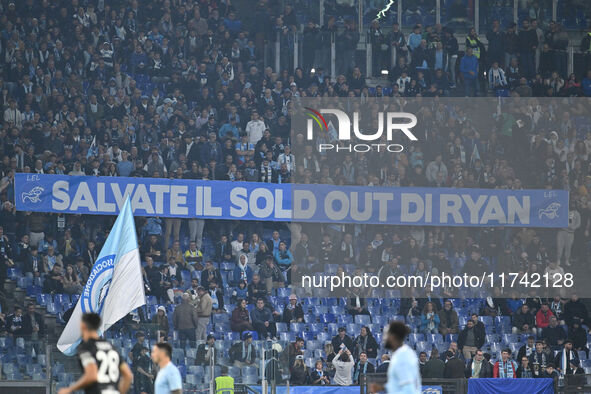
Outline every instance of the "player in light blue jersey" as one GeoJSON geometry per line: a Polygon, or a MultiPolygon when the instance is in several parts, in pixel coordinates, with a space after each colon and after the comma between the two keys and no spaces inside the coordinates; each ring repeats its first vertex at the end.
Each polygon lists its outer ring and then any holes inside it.
{"type": "Polygon", "coordinates": [[[171,362],[172,347],[167,343],[158,343],[153,347],[152,354],[152,359],[160,368],[154,383],[154,394],[182,394],[182,380],[181,375],[177,367],[171,362]]]}
{"type": "Polygon", "coordinates": [[[384,344],[386,348],[392,352],[387,374],[387,382],[383,389],[389,394],[421,394],[421,380],[419,368],[419,362],[414,350],[403,343],[410,330],[403,322],[392,322],[389,326],[384,329],[384,344]]]}

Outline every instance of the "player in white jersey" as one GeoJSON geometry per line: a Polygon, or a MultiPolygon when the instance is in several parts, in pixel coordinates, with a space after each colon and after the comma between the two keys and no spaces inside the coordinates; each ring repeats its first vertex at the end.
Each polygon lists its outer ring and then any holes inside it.
{"type": "Polygon", "coordinates": [[[384,389],[389,394],[421,394],[421,380],[419,368],[419,362],[414,350],[403,343],[410,330],[403,322],[392,322],[389,326],[384,329],[383,341],[386,348],[392,352],[387,374],[387,384],[383,387],[372,387],[371,392],[383,391],[384,389]]]}

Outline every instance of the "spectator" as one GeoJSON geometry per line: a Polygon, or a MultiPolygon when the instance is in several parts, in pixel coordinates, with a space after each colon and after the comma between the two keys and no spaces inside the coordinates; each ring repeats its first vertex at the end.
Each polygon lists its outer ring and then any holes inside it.
{"type": "Polygon", "coordinates": [[[330,385],[331,381],[330,378],[324,369],[322,360],[317,360],[315,363],[315,369],[311,372],[310,376],[310,380],[312,385],[330,385]]]}
{"type": "Polygon", "coordinates": [[[457,379],[465,377],[465,365],[464,361],[460,359],[452,352],[448,351],[446,354],[446,361],[444,371],[444,377],[447,379],[457,379]]]}
{"type": "MultiPolygon", "coordinates": [[[[376,373],[386,373],[389,367],[390,362],[390,358],[388,354],[383,354],[381,357],[381,363],[376,369],[376,373]]],[[[422,368],[421,371],[423,371],[422,368]]]]}
{"type": "Polygon", "coordinates": [[[478,59],[473,53],[473,48],[467,48],[466,53],[462,59],[460,63],[460,71],[462,75],[464,80],[465,92],[466,97],[474,96],[478,96],[479,92],[478,72],[478,59]]]}
{"type": "Polygon", "coordinates": [[[59,293],[64,293],[64,278],[62,273],[62,269],[61,265],[55,264],[52,269],[48,274],[45,279],[43,288],[43,292],[52,294],[59,293]]]}
{"type": "Polygon", "coordinates": [[[538,377],[543,374],[547,365],[552,362],[552,355],[544,351],[544,346],[542,340],[537,340],[535,346],[535,351],[529,356],[530,360],[529,364],[533,370],[534,377],[538,377]]]}
{"type": "Polygon", "coordinates": [[[152,323],[156,325],[156,338],[159,338],[163,336],[166,338],[168,337],[169,327],[169,323],[165,307],[160,305],[157,309],[157,313],[152,317],[152,323]]]}
{"type": "Polygon", "coordinates": [[[439,327],[439,332],[443,335],[453,334],[457,334],[459,330],[459,321],[457,313],[453,308],[453,305],[449,299],[444,302],[444,308],[438,313],[440,322],[439,327]]]}
{"type": "Polygon", "coordinates": [[[181,304],[176,307],[173,314],[173,326],[179,333],[179,338],[181,341],[188,340],[194,345],[196,338],[196,329],[199,324],[196,309],[189,303],[190,295],[183,292],[181,304]]]}
{"type": "Polygon", "coordinates": [[[483,346],[485,338],[474,325],[473,320],[468,320],[464,329],[460,333],[458,337],[458,348],[462,353],[465,360],[471,359],[477,350],[483,346]]]}
{"type": "Polygon", "coordinates": [[[493,367],[489,361],[484,358],[484,354],[482,350],[478,349],[475,353],[473,358],[467,363],[466,370],[465,378],[493,378],[493,367]]]}
{"type": "Polygon", "coordinates": [[[554,359],[554,364],[559,372],[563,374],[572,374],[572,368],[570,364],[571,360],[579,359],[577,352],[573,350],[573,344],[571,339],[565,340],[563,348],[557,353],[554,359]]]}
{"type": "Polygon", "coordinates": [[[25,335],[22,308],[18,305],[14,307],[14,313],[7,316],[5,325],[9,334],[15,337],[22,337],[25,335]]]}
{"type": "Polygon", "coordinates": [[[309,383],[310,379],[309,372],[307,367],[304,362],[304,359],[302,355],[299,355],[295,357],[294,365],[290,369],[290,384],[296,386],[303,386],[309,383]]]}
{"type": "Polygon", "coordinates": [[[423,373],[422,377],[426,379],[440,379],[444,377],[445,363],[444,361],[440,359],[438,350],[436,348],[431,351],[431,355],[429,360],[425,365],[423,369],[423,373]]]}
{"type": "Polygon", "coordinates": [[[304,312],[301,303],[298,303],[297,296],[292,293],[289,297],[289,302],[284,307],[283,312],[282,321],[287,323],[296,322],[304,322],[304,312]]]}
{"type": "Polygon", "coordinates": [[[529,308],[527,304],[523,304],[519,310],[513,315],[512,320],[512,331],[514,334],[521,333],[532,333],[534,328],[535,323],[534,316],[529,312],[529,308]]]}
{"type": "Polygon", "coordinates": [[[529,364],[529,359],[527,356],[523,356],[520,360],[521,360],[521,363],[517,369],[516,373],[516,377],[519,378],[533,378],[534,376],[531,368],[529,364]]]}
{"type": "Polygon", "coordinates": [[[22,316],[22,333],[25,337],[34,341],[37,341],[45,336],[45,323],[42,315],[35,311],[35,304],[29,303],[27,306],[27,313],[22,316]]]}
{"type": "Polygon", "coordinates": [[[345,327],[338,327],[338,334],[333,337],[331,342],[333,349],[338,349],[340,350],[345,348],[350,351],[355,349],[355,347],[352,339],[347,335],[345,327]]]}
{"type": "Polygon", "coordinates": [[[501,359],[494,364],[493,375],[494,378],[516,378],[517,369],[517,365],[514,360],[510,358],[511,353],[511,349],[503,349],[501,352],[501,359]]]}
{"type": "Polygon", "coordinates": [[[360,331],[360,335],[355,339],[355,351],[357,359],[359,359],[361,353],[365,353],[367,358],[373,359],[377,357],[378,345],[368,326],[363,326],[360,331]]]}
{"type": "Polygon", "coordinates": [[[420,332],[427,334],[431,334],[438,333],[438,329],[440,322],[439,315],[435,312],[433,302],[427,302],[424,307],[421,316],[420,332]]]}
{"type": "Polygon", "coordinates": [[[334,358],[332,362],[335,368],[335,375],[333,380],[334,384],[341,386],[349,386],[353,384],[352,377],[353,371],[355,364],[353,357],[348,347],[342,347],[339,351],[334,358]]]}
{"type": "Polygon", "coordinates": [[[277,331],[275,322],[273,314],[271,310],[265,304],[264,299],[258,299],[256,304],[256,308],[251,312],[251,317],[253,328],[257,331],[259,338],[263,339],[269,337],[273,339],[277,337],[277,331]]]}
{"type": "Polygon", "coordinates": [[[233,312],[230,320],[231,328],[232,332],[239,332],[248,331],[253,329],[250,319],[249,313],[246,307],[246,300],[242,299],[239,299],[233,312]]]}
{"type": "Polygon", "coordinates": [[[375,369],[374,365],[369,362],[367,353],[362,351],[359,355],[359,361],[355,365],[353,377],[353,382],[356,384],[362,384],[362,376],[370,373],[374,373],[375,369]]]}
{"type": "Polygon", "coordinates": [[[548,327],[547,327],[542,330],[542,338],[547,341],[548,345],[553,348],[559,347],[563,345],[566,338],[566,334],[563,328],[557,324],[559,323],[554,315],[550,319],[548,327]]]}
{"type": "Polygon", "coordinates": [[[517,355],[517,359],[520,360],[524,357],[522,356],[530,357],[535,351],[535,337],[531,336],[528,336],[527,341],[524,345],[520,347],[517,355]]]}
{"type": "Polygon", "coordinates": [[[213,301],[210,295],[204,287],[200,286],[197,288],[198,298],[198,302],[196,308],[197,320],[196,335],[196,339],[200,341],[206,340],[207,332],[207,326],[210,322],[213,305],[213,301]]]}
{"type": "Polygon", "coordinates": [[[549,325],[550,319],[554,315],[550,309],[547,303],[542,303],[541,308],[537,311],[535,320],[536,322],[537,331],[538,335],[542,334],[544,328],[545,328],[549,325]]]}
{"type": "Polygon", "coordinates": [[[213,334],[208,334],[205,343],[198,345],[197,350],[195,362],[197,365],[208,366],[212,364],[215,365],[218,358],[217,350],[215,347],[215,338],[213,334]]]}
{"type": "Polygon", "coordinates": [[[241,368],[245,366],[253,365],[256,360],[256,351],[253,343],[253,339],[252,334],[247,332],[243,336],[243,340],[232,345],[229,351],[230,361],[236,366],[241,368]]]}

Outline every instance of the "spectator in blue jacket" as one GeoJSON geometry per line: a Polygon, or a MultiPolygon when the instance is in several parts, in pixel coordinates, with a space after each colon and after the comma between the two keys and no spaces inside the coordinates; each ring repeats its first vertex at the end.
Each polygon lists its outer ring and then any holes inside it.
{"type": "Polygon", "coordinates": [[[440,319],[434,308],[434,304],[431,302],[426,302],[425,306],[421,315],[420,332],[427,334],[435,334],[439,332],[438,329],[439,329],[440,319]]]}
{"type": "Polygon", "coordinates": [[[233,271],[233,275],[232,277],[234,285],[237,287],[240,282],[246,282],[247,284],[251,283],[252,279],[253,273],[252,269],[248,265],[248,256],[245,254],[241,254],[238,259],[238,262],[236,266],[233,271]]]}
{"type": "Polygon", "coordinates": [[[285,242],[281,241],[278,249],[274,253],[274,257],[276,261],[280,268],[284,270],[288,268],[292,265],[293,260],[293,256],[291,252],[287,248],[285,242]]]}
{"type": "Polygon", "coordinates": [[[465,88],[465,94],[467,97],[474,96],[478,96],[479,91],[478,70],[478,59],[473,53],[472,48],[467,48],[465,56],[462,59],[460,65],[460,71],[463,75],[465,88]]]}

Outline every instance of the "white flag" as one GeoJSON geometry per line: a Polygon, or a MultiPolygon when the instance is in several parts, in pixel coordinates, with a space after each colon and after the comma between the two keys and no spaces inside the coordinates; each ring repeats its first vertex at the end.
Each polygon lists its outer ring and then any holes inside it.
{"type": "Polygon", "coordinates": [[[133,310],[145,304],[144,284],[141,272],[141,263],[138,246],[137,236],[129,196],[125,202],[97,259],[90,272],[89,277],[76,306],[58,341],[58,349],[69,356],[75,354],[77,347],[81,340],[80,325],[82,314],[91,312],[98,313],[101,317],[101,326],[99,332],[102,333],[133,310]]]}

